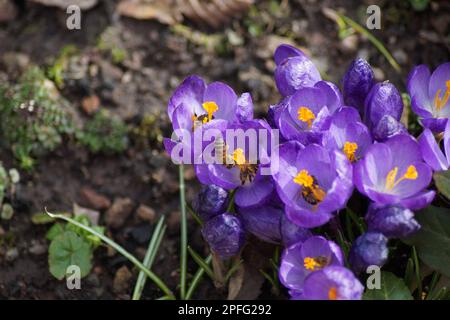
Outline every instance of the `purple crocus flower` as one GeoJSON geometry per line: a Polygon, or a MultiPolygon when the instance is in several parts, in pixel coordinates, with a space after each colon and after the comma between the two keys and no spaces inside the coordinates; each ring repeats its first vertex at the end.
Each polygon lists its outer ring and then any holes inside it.
{"type": "Polygon", "coordinates": [[[355,162],[363,157],[368,148],[372,143],[372,138],[368,129],[361,121],[360,115],[356,109],[351,107],[341,107],[332,117],[331,115],[330,125],[327,131],[325,132],[323,144],[326,148],[339,150],[343,152],[351,162],[355,162]]]}
{"type": "Polygon", "coordinates": [[[303,144],[316,143],[320,143],[323,135],[323,131],[327,128],[329,119],[332,114],[342,106],[342,96],[338,89],[334,84],[323,81],[315,83],[314,87],[307,87],[299,89],[290,97],[285,100],[280,108],[274,118],[277,120],[277,126],[280,130],[282,136],[287,140],[297,140],[303,144]]]}
{"type": "Polygon", "coordinates": [[[372,265],[383,266],[387,260],[389,252],[387,246],[388,239],[381,233],[377,232],[366,232],[357,238],[354,242],[350,250],[349,257],[349,262],[352,268],[356,272],[365,271],[368,266],[372,265]]]}
{"type": "Polygon", "coordinates": [[[320,73],[310,59],[300,50],[288,45],[284,44],[275,49],[274,58],[276,64],[275,75],[275,81],[278,89],[282,96],[288,96],[294,94],[296,90],[306,87],[311,87],[317,82],[321,80],[320,73]]]}
{"type": "Polygon", "coordinates": [[[427,128],[424,129],[423,133],[419,136],[418,141],[423,157],[426,163],[435,171],[449,170],[450,164],[450,121],[446,124],[443,136],[443,149],[440,148],[436,140],[431,131],[427,128]]]}
{"type": "Polygon", "coordinates": [[[414,214],[411,210],[395,205],[391,206],[379,205],[373,202],[369,207],[368,211],[365,217],[368,225],[368,230],[381,233],[390,238],[403,238],[408,236],[420,229],[420,225],[414,218],[414,214]]]}
{"type": "Polygon", "coordinates": [[[337,244],[320,236],[313,236],[303,242],[299,242],[285,249],[282,255],[279,271],[279,277],[282,284],[289,289],[302,292],[305,278],[310,274],[329,266],[342,266],[344,262],[343,257],[343,253],[337,244]]]}
{"type": "Polygon", "coordinates": [[[210,185],[203,185],[200,192],[195,196],[193,203],[193,208],[199,215],[204,222],[215,216],[224,212],[228,203],[228,191],[218,186],[212,184],[210,185]]]}
{"type": "Polygon", "coordinates": [[[304,288],[300,298],[303,300],[360,300],[364,291],[364,287],[351,271],[344,267],[340,266],[330,266],[309,275],[304,282],[304,288]]]}
{"type": "MultiPolygon", "coordinates": [[[[180,130],[188,132],[193,132],[200,127],[207,129],[216,121],[231,122],[237,122],[241,120],[251,118],[253,105],[249,94],[243,94],[239,100],[232,88],[225,84],[220,82],[214,82],[208,85],[199,77],[194,75],[185,79],[176,89],[169,101],[168,108],[168,114],[175,131],[180,130]]],[[[194,156],[193,145],[194,135],[190,135],[187,141],[180,137],[176,140],[172,140],[168,138],[164,138],[164,143],[166,151],[172,155],[173,148],[179,144],[189,145],[184,149],[191,150],[190,164],[194,162],[194,156]]],[[[182,154],[179,156],[184,158],[182,154]]],[[[175,160],[182,162],[178,159],[175,160]]]]}
{"type": "Polygon", "coordinates": [[[321,146],[314,144],[303,147],[299,142],[291,141],[281,145],[279,149],[279,162],[273,161],[272,165],[274,169],[272,171],[278,194],[286,206],[286,213],[288,218],[297,225],[308,228],[316,227],[325,224],[333,217],[333,212],[344,207],[353,190],[352,175],[352,167],[350,162],[344,154],[336,150],[330,151],[321,146]]]}
{"type": "Polygon", "coordinates": [[[346,105],[356,107],[362,115],[364,111],[364,101],[374,83],[374,73],[371,67],[367,61],[361,58],[358,58],[352,62],[343,78],[343,91],[344,101],[346,105]]]}
{"type": "Polygon", "coordinates": [[[242,224],[239,218],[229,213],[223,213],[212,218],[205,223],[201,231],[204,238],[208,243],[213,251],[223,258],[228,258],[237,254],[240,250],[245,240],[245,232],[242,224]]]}
{"type": "Polygon", "coordinates": [[[411,98],[411,108],[420,118],[423,126],[435,132],[442,132],[450,116],[450,61],[437,67],[432,74],[427,66],[423,65],[416,66],[410,73],[408,78],[407,89],[411,98]]]}
{"type": "Polygon", "coordinates": [[[430,184],[432,173],[430,167],[424,162],[417,142],[409,135],[400,134],[393,137],[382,143],[377,143],[370,146],[364,158],[356,163],[354,169],[354,183],[359,191],[370,198],[371,200],[380,204],[397,204],[413,210],[420,209],[428,205],[433,199],[435,195],[435,191],[429,191],[424,189],[430,184]]]}
{"type": "Polygon", "coordinates": [[[296,225],[286,219],[282,208],[271,205],[266,205],[256,208],[237,208],[246,230],[260,239],[267,242],[274,243],[283,243],[284,246],[288,246],[294,243],[305,240],[312,235],[309,230],[296,225]]]}
{"type": "Polygon", "coordinates": [[[403,101],[399,92],[393,84],[388,82],[381,83],[377,83],[372,87],[365,100],[365,104],[364,121],[371,130],[377,126],[380,121],[384,116],[388,115],[398,121],[400,121],[403,109],[403,101]]]}
{"type": "Polygon", "coordinates": [[[226,127],[221,128],[222,136],[226,138],[225,130],[231,130],[244,132],[249,129],[254,129],[257,134],[256,137],[257,141],[252,141],[241,146],[239,145],[232,150],[223,140],[222,163],[206,164],[195,165],[197,176],[202,183],[207,184],[212,183],[228,190],[237,188],[234,199],[237,206],[242,207],[256,207],[261,205],[270,199],[274,189],[273,182],[268,169],[266,174],[262,174],[262,169],[270,167],[270,149],[271,133],[271,129],[267,122],[263,120],[252,120],[241,123],[228,123],[226,127]],[[250,155],[253,142],[257,147],[257,159],[250,159],[256,155],[250,155]],[[263,140],[258,133],[266,134],[263,140]]]}

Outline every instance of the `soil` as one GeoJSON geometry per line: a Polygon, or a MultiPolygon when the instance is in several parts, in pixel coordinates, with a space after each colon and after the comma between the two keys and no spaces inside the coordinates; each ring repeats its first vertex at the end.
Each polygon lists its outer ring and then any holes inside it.
{"type": "MultiPolygon", "coordinates": [[[[388,79],[404,91],[407,74],[415,64],[425,63],[432,68],[449,59],[449,5],[442,1],[433,1],[424,12],[413,11],[407,1],[378,1],[382,15],[382,29],[372,31],[400,63],[401,72],[397,73],[370,42],[358,35],[342,40],[338,36],[337,25],[321,12],[326,7],[341,10],[354,20],[363,21],[365,9],[375,1],[331,1],[299,0],[294,1],[259,1],[250,13],[244,13],[216,31],[188,20],[183,21],[192,31],[212,37],[218,35],[229,40],[219,42],[226,48],[219,51],[203,45],[168,26],[155,21],[141,21],[116,16],[113,9],[116,1],[101,1],[93,8],[83,12],[81,30],[68,31],[65,25],[65,11],[18,0],[19,14],[11,21],[0,26],[0,73],[13,78],[14,72],[3,57],[9,52],[20,53],[32,63],[44,67],[50,65],[64,47],[70,44],[76,46],[81,54],[101,71],[101,75],[89,78],[88,82],[68,84],[60,93],[70,102],[81,123],[90,117],[82,109],[83,97],[97,95],[103,108],[120,117],[132,127],[137,125],[145,115],[154,115],[157,120],[152,128],[156,134],[143,144],[133,139],[128,149],[121,155],[94,155],[70,140],[53,153],[39,159],[37,167],[30,173],[22,172],[14,203],[15,213],[11,221],[0,221],[0,227],[9,237],[9,241],[0,244],[0,299],[129,299],[137,273],[123,257],[103,247],[96,250],[93,271],[82,282],[82,290],[68,290],[64,281],[58,281],[48,272],[47,250],[30,250],[37,246],[48,247],[45,235],[49,225],[34,225],[30,216],[47,208],[53,212],[71,212],[74,202],[84,207],[89,205],[79,192],[87,186],[112,201],[118,198],[130,198],[134,205],[133,212],[119,229],[108,228],[107,234],[142,260],[154,222],[148,223],[137,216],[136,210],[141,203],[154,209],[157,217],[165,214],[168,228],[153,269],[174,291],[178,282],[179,204],[177,168],[164,153],[160,137],[170,135],[170,126],[165,110],[170,94],[184,77],[195,73],[210,81],[225,81],[239,92],[251,91],[259,115],[280,98],[272,78],[274,65],[271,59],[274,48],[282,42],[294,43],[305,49],[328,80],[338,82],[355,56],[364,56],[374,67],[379,81],[388,79]],[[113,42],[126,52],[126,59],[115,64],[109,54],[98,51],[98,39],[107,30],[111,31],[113,42]],[[115,273],[125,265],[133,274],[131,283],[119,292],[113,288],[115,273]],[[5,252],[17,249],[17,256],[13,259],[5,259],[5,252]],[[251,34],[251,28],[257,26],[262,30],[258,35],[251,34]],[[272,4],[281,2],[277,11],[272,4]]],[[[204,256],[208,252],[195,221],[189,219],[189,243],[204,256]]],[[[209,299],[226,297],[224,292],[216,290],[209,280],[204,280],[197,289],[194,298],[209,299]]],[[[192,168],[186,168],[188,202],[198,188],[192,168]]],[[[2,149],[0,159],[7,168],[17,166],[8,149],[2,149]]],[[[144,290],[143,299],[155,299],[163,294],[149,283],[144,290]]],[[[260,298],[278,298],[270,292],[270,286],[266,280],[260,298]]],[[[198,267],[190,261],[189,272],[193,274],[198,267]]],[[[104,224],[104,209],[99,223],[104,224]]]]}

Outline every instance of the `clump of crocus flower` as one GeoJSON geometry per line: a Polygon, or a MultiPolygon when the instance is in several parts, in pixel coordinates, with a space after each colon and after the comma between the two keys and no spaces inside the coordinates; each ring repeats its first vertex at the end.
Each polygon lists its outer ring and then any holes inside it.
{"type": "Polygon", "coordinates": [[[426,66],[417,66],[409,76],[408,87],[413,109],[420,117],[420,123],[426,128],[417,140],[409,134],[401,119],[404,107],[401,94],[393,84],[388,82],[375,83],[373,70],[367,61],[359,58],[350,65],[342,80],[342,94],[337,85],[323,80],[313,62],[300,50],[288,45],[280,45],[275,52],[275,83],[280,93],[279,103],[269,107],[266,119],[255,119],[251,94],[245,93],[238,97],[228,85],[218,82],[206,85],[204,80],[196,76],[188,77],[176,90],[169,103],[168,111],[174,130],[183,129],[193,134],[189,138],[177,135],[165,140],[166,149],[177,163],[192,159],[197,176],[203,187],[193,202],[193,208],[203,221],[202,234],[212,251],[224,259],[240,254],[247,240],[253,237],[283,248],[278,272],[280,281],[287,289],[292,299],[325,299],[330,300],[361,299],[364,289],[359,277],[371,265],[382,267],[388,263],[388,240],[412,235],[420,229],[414,211],[428,206],[435,198],[435,190],[429,189],[433,171],[449,170],[450,162],[450,81],[450,63],[442,64],[431,74],[426,66]],[[367,205],[360,206],[354,220],[365,218],[367,226],[359,224],[360,233],[343,240],[340,217],[350,214],[347,206],[351,197],[365,197],[367,205]],[[194,147],[198,133],[213,132],[194,147]],[[215,161],[209,162],[197,155],[211,152],[215,161]],[[250,132],[266,131],[266,137],[258,135],[252,141],[250,132]],[[227,140],[230,130],[245,135],[227,140]],[[257,158],[253,159],[252,142],[257,151],[257,158]],[[183,147],[181,152],[173,153],[176,147],[183,147]]]}

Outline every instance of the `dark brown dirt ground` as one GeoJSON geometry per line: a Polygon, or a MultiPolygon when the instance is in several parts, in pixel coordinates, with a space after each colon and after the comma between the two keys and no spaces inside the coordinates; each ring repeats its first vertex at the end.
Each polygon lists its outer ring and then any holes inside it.
{"type": "MultiPolygon", "coordinates": [[[[49,64],[67,44],[73,44],[103,70],[103,76],[88,83],[81,89],[76,86],[68,86],[61,92],[70,102],[83,121],[87,118],[80,106],[83,95],[95,93],[100,98],[102,107],[121,117],[131,125],[136,124],[145,114],[154,114],[158,120],[153,128],[167,137],[170,133],[165,108],[172,91],[183,78],[194,73],[205,77],[208,81],[219,80],[229,83],[237,92],[252,91],[259,114],[265,112],[269,105],[280,99],[272,79],[273,65],[271,54],[278,43],[289,41],[305,48],[329,80],[339,81],[351,60],[362,55],[375,67],[378,80],[388,79],[404,91],[406,76],[413,65],[421,63],[434,67],[449,59],[448,27],[450,11],[447,1],[433,1],[425,12],[412,11],[407,1],[339,1],[293,0],[283,2],[280,10],[271,10],[271,1],[259,1],[251,14],[245,14],[216,31],[189,21],[184,22],[193,30],[207,34],[238,38],[238,42],[224,42],[226,49],[218,52],[185,37],[167,26],[154,21],[139,21],[113,16],[110,9],[116,1],[102,1],[94,8],[83,13],[81,31],[68,31],[65,27],[65,12],[19,1],[22,5],[19,16],[9,23],[0,25],[0,57],[9,52],[22,52],[32,63],[42,66],[49,64]],[[324,7],[343,10],[349,17],[359,21],[364,15],[367,4],[378,3],[382,9],[382,29],[374,32],[383,42],[400,64],[402,71],[397,73],[371,43],[358,35],[344,41],[339,40],[336,24],[321,13],[324,7]],[[110,57],[96,50],[98,37],[110,27],[115,40],[125,49],[128,57],[118,65],[111,62],[110,57]],[[256,37],[249,33],[249,25],[259,25],[262,33],[256,37]]],[[[49,274],[46,253],[37,255],[30,253],[29,248],[37,243],[46,247],[45,233],[49,226],[36,226],[31,223],[30,216],[46,207],[53,211],[70,211],[74,202],[84,205],[80,195],[81,188],[88,186],[112,200],[118,197],[129,197],[137,205],[144,204],[153,208],[158,215],[167,215],[168,231],[153,269],[175,290],[178,279],[178,246],[179,234],[177,169],[164,154],[161,144],[153,139],[145,149],[132,145],[124,154],[116,156],[100,156],[92,154],[70,142],[55,152],[39,160],[37,168],[30,174],[23,173],[15,204],[16,214],[10,222],[0,221],[0,227],[14,239],[0,247],[0,299],[129,299],[132,286],[124,292],[113,292],[113,279],[117,270],[124,265],[132,269],[125,259],[102,248],[96,251],[93,272],[82,283],[82,290],[74,291],[67,290],[64,282],[57,281],[49,274]],[[13,261],[7,261],[2,254],[15,247],[19,254],[13,261]]],[[[150,234],[152,228],[133,214],[121,229],[108,231],[109,235],[142,259],[148,239],[136,241],[132,236],[133,230],[143,230],[150,234]]],[[[224,293],[216,291],[210,281],[204,280],[194,297],[207,299],[224,297],[224,293]]],[[[190,221],[189,240],[198,252],[207,253],[195,222],[190,221]]],[[[188,187],[187,199],[191,199],[197,187],[192,171],[188,169],[186,175],[188,187]]],[[[8,167],[15,165],[8,150],[1,150],[0,159],[8,167]]],[[[148,284],[143,298],[157,298],[162,294],[148,284]]],[[[0,72],[12,76],[7,62],[0,60],[0,72]]],[[[273,298],[266,283],[261,298],[273,298]]],[[[196,266],[192,262],[189,272],[195,272],[196,266]]]]}

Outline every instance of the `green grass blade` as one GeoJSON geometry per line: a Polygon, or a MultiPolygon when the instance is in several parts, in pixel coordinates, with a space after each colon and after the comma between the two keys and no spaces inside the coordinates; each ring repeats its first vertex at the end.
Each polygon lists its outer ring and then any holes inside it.
{"type": "Polygon", "coordinates": [[[175,299],[175,297],[170,289],[166,285],[158,276],[148,269],[135,257],[121,246],[109,238],[87,226],[80,223],[70,218],[63,215],[57,214],[53,214],[47,211],[46,207],[45,210],[49,216],[56,219],[60,219],[70,223],[84,230],[101,239],[105,243],[113,248],[125,257],[131,262],[139,269],[145,273],[170,299],[175,299]]]}
{"type": "Polygon", "coordinates": [[[214,274],[214,273],[207,263],[204,262],[206,261],[202,259],[192,248],[188,246],[188,250],[190,254],[196,263],[207,273],[209,277],[213,280],[215,279],[214,274]]]}
{"type": "Polygon", "coordinates": [[[192,207],[191,205],[186,202],[186,207],[190,213],[191,215],[197,223],[201,226],[203,226],[203,223],[200,217],[199,216],[192,207]]]}
{"type": "MultiPolygon", "coordinates": [[[[152,265],[156,256],[157,251],[158,251],[164,235],[166,228],[164,224],[164,216],[161,216],[156,226],[151,239],[143,262],[144,266],[151,270],[152,265]]],[[[146,277],[144,272],[140,271],[137,279],[132,297],[132,300],[139,300],[146,283],[146,277]]]]}
{"type": "Polygon", "coordinates": [[[384,46],[380,40],[379,40],[366,29],[356,22],[350,18],[337,12],[336,13],[340,18],[344,20],[344,22],[351,26],[354,30],[367,37],[367,38],[385,57],[391,65],[397,72],[401,72],[401,68],[394,58],[390,53],[384,46]]]}
{"type": "MultiPolygon", "coordinates": [[[[202,278],[204,273],[205,273],[205,269],[201,267],[200,266],[198,270],[196,273],[193,278],[191,283],[186,294],[186,298],[187,300],[191,299],[192,296],[194,292],[202,278]]],[[[207,255],[209,256],[203,261],[209,266],[210,263],[212,259],[212,257],[211,255],[207,255]]]]}

